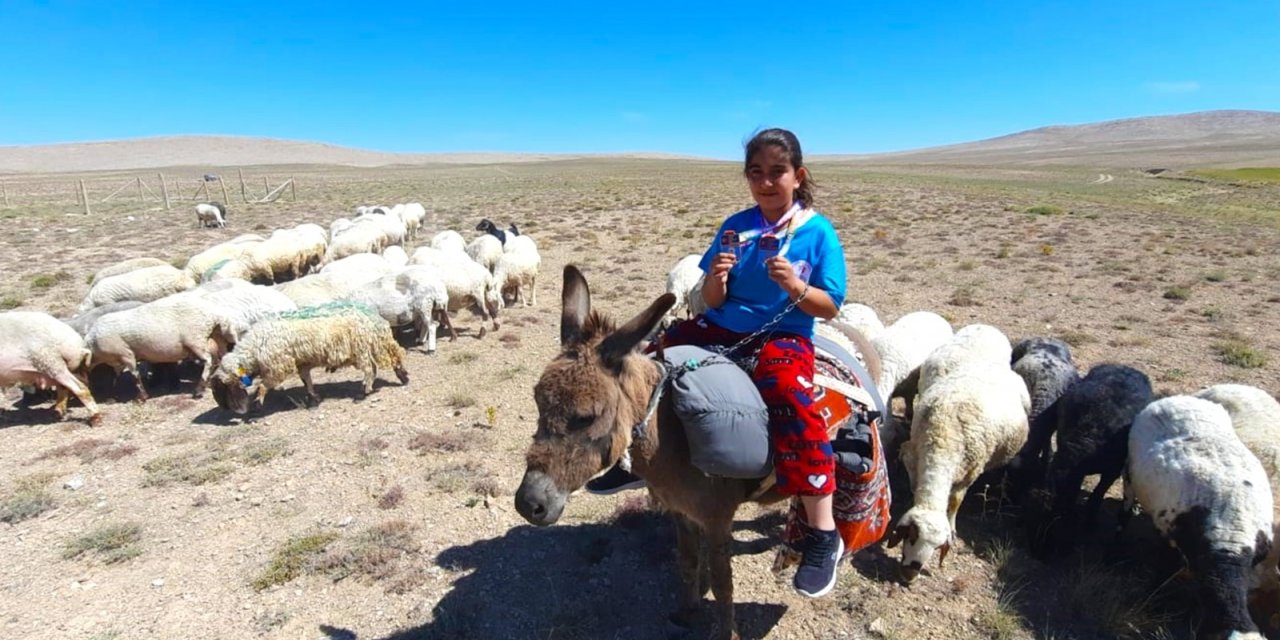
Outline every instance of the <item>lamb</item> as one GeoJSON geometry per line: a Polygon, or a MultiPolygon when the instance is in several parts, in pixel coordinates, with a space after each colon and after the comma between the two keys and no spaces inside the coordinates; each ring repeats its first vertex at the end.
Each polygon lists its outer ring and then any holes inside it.
{"type": "Polygon", "coordinates": [[[502,243],[492,235],[486,234],[476,238],[466,246],[465,251],[470,258],[487,269],[492,273],[495,272],[498,261],[502,258],[504,252],[502,243]]]}
{"type": "Polygon", "coordinates": [[[846,303],[840,307],[835,319],[858,330],[863,336],[870,340],[884,331],[884,326],[877,313],[872,307],[858,303],[846,303]]]}
{"type": "Polygon", "coordinates": [[[416,343],[420,346],[426,343],[428,355],[436,351],[436,328],[440,323],[450,332],[452,340],[457,340],[448,316],[448,289],[432,267],[415,266],[406,268],[394,274],[384,276],[347,293],[342,300],[365,305],[373,309],[394,328],[412,324],[417,332],[416,343]]]}
{"type": "Polygon", "coordinates": [[[1101,478],[1090,496],[1086,509],[1086,524],[1095,523],[1105,493],[1123,472],[1128,452],[1129,433],[1135,417],[1152,401],[1153,393],[1149,378],[1140,371],[1124,365],[1100,364],[1091,369],[1084,379],[1066,389],[1048,418],[1057,424],[1057,449],[1052,456],[1048,471],[1049,487],[1053,503],[1053,522],[1045,528],[1042,552],[1068,550],[1077,536],[1073,512],[1084,477],[1098,473],[1101,478]]]}
{"type": "Polygon", "coordinates": [[[516,251],[502,253],[494,269],[494,279],[504,298],[510,292],[513,301],[526,306],[536,306],[536,281],[541,261],[538,252],[516,251]]]}
{"type": "Polygon", "coordinates": [[[438,233],[432,238],[430,245],[433,248],[450,252],[465,253],[466,245],[465,240],[458,232],[450,230],[446,230],[438,233]]]}
{"type": "MultiPolygon", "coordinates": [[[[498,314],[502,304],[501,290],[495,277],[480,265],[466,257],[464,253],[455,254],[430,247],[421,247],[415,251],[410,261],[410,265],[420,265],[433,267],[447,287],[451,311],[470,303],[477,304],[483,321],[492,319],[494,331],[499,330],[498,314]]],[[[478,334],[482,339],[486,330],[483,324],[478,334]]]]}
{"type": "MultiPolygon", "coordinates": [[[[1269,478],[1273,500],[1280,500],[1280,404],[1267,392],[1252,386],[1235,384],[1219,384],[1200,391],[1194,396],[1220,404],[1228,411],[1234,430],[1243,443],[1258,459],[1269,478]]],[[[1263,562],[1257,566],[1252,589],[1249,596],[1250,608],[1261,627],[1270,632],[1280,628],[1280,573],[1276,570],[1280,562],[1280,544],[1273,544],[1271,551],[1263,562]]],[[[1280,502],[1273,506],[1273,542],[1280,531],[1280,502]]]]}
{"type": "Polygon", "coordinates": [[[901,569],[904,580],[912,581],[938,550],[940,568],[955,536],[956,516],[967,490],[983,473],[997,469],[1008,463],[1024,444],[1027,436],[1027,417],[1030,401],[1025,382],[1008,368],[978,365],[958,369],[924,387],[917,398],[909,442],[903,445],[902,458],[910,477],[914,500],[912,508],[903,515],[889,537],[886,545],[891,548],[904,541],[901,569]]]}
{"type": "Polygon", "coordinates": [[[125,260],[114,264],[104,268],[95,273],[89,283],[90,287],[96,284],[103,279],[111,276],[129,272],[142,268],[156,266],[163,266],[170,263],[155,258],[145,257],[125,260]]]}
{"type": "Polygon", "coordinates": [[[55,413],[60,420],[66,416],[68,396],[75,395],[89,412],[89,426],[98,426],[103,418],[98,406],[89,392],[85,378],[88,372],[91,354],[83,338],[71,327],[45,313],[28,311],[0,312],[0,389],[12,385],[26,385],[41,389],[56,388],[55,413]]]}
{"type": "Polygon", "coordinates": [[[99,306],[130,300],[145,302],[157,300],[171,294],[195,288],[196,283],[189,273],[166,264],[158,266],[146,267],[104,278],[91,288],[77,311],[84,312],[99,306]]]}
{"type": "Polygon", "coordinates": [[[1148,513],[1160,534],[1181,553],[1198,584],[1199,599],[1203,608],[1198,637],[1262,639],[1247,610],[1247,593],[1255,566],[1267,556],[1273,543],[1273,498],[1265,470],[1232,429],[1232,419],[1223,407],[1208,400],[1187,396],[1172,396],[1152,402],[1135,418],[1128,439],[1129,460],[1125,472],[1125,509],[1121,512],[1122,528],[1132,514],[1135,501],[1148,513]]]}
{"type": "Polygon", "coordinates": [[[678,260],[668,273],[666,283],[666,292],[674,295],[676,299],[675,303],[668,314],[671,318],[677,317],[680,312],[684,310],[686,318],[692,316],[691,307],[694,296],[701,298],[701,287],[705,273],[699,265],[702,256],[698,254],[690,254],[678,260]]]}
{"type": "Polygon", "coordinates": [[[414,202],[398,205],[398,214],[405,225],[408,238],[415,238],[421,227],[426,215],[425,208],[420,203],[414,202]]]}
{"type": "Polygon", "coordinates": [[[1057,412],[1049,409],[1065,391],[1080,380],[1080,375],[1073,363],[1069,346],[1060,340],[1049,338],[1027,338],[1016,344],[1011,355],[1013,370],[1023,377],[1031,396],[1030,429],[1027,444],[1010,465],[1016,476],[1014,481],[1023,492],[1044,478],[1049,463],[1051,440],[1058,423],[1057,412]]]}
{"type": "Polygon", "coordinates": [[[147,400],[148,396],[137,370],[138,360],[156,363],[178,363],[189,357],[204,361],[204,366],[201,377],[194,390],[193,397],[200,397],[218,360],[236,340],[234,325],[215,304],[196,295],[177,295],[104,316],[90,328],[86,341],[92,353],[92,365],[107,364],[117,373],[126,372],[133,373],[141,401],[147,400]]]}
{"type": "Polygon", "coordinates": [[[195,206],[198,227],[210,227],[215,226],[219,228],[223,228],[227,219],[227,212],[224,205],[219,202],[214,202],[210,203],[200,203],[195,206]]]}
{"type": "Polygon", "coordinates": [[[390,327],[369,308],[351,303],[337,303],[301,309],[259,322],[243,337],[236,350],[223,359],[211,383],[213,395],[219,407],[242,415],[248,412],[253,401],[261,402],[268,391],[280,387],[290,376],[297,375],[303,382],[308,402],[318,404],[321,400],[312,383],[311,370],[316,367],[335,369],[348,366],[359,368],[365,374],[360,399],[372,393],[378,368],[392,368],[402,384],[407,384],[409,377],[403,365],[403,351],[393,338],[390,327]]]}

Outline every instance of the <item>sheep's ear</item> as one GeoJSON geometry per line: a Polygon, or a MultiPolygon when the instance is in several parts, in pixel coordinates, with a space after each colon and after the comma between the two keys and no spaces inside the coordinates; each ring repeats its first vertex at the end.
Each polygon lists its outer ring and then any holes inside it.
{"type": "Polygon", "coordinates": [[[907,540],[908,544],[914,544],[918,538],[918,526],[913,522],[900,522],[896,528],[891,533],[886,545],[889,549],[895,547],[905,539],[907,540]]]}
{"type": "Polygon", "coordinates": [[[562,347],[578,342],[581,338],[584,325],[590,312],[590,295],[588,286],[585,278],[575,265],[570,264],[565,267],[562,297],[561,341],[562,347]]]}
{"type": "Polygon", "coordinates": [[[939,562],[938,564],[940,571],[943,567],[943,563],[951,548],[951,544],[949,540],[939,548],[939,562]]]}
{"type": "Polygon", "coordinates": [[[638,346],[645,337],[652,333],[675,303],[675,295],[666,293],[657,298],[651,305],[620,328],[608,335],[602,342],[599,348],[599,352],[606,364],[612,367],[617,367],[625,356],[638,346]]]}

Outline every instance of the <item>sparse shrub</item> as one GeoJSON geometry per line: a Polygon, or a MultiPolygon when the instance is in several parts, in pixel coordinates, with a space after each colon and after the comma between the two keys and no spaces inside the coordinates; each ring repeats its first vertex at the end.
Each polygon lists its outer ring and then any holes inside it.
{"type": "Polygon", "coordinates": [[[52,449],[41,454],[35,460],[43,460],[60,457],[78,457],[82,463],[87,464],[99,459],[118,460],[124,457],[131,455],[137,451],[137,447],[133,445],[113,442],[95,438],[83,438],[72,443],[52,449]]]}
{"type": "Polygon", "coordinates": [[[1078,347],[1088,344],[1093,343],[1097,341],[1095,337],[1085,332],[1077,330],[1067,330],[1059,333],[1059,338],[1071,346],[1078,347]]]}
{"type": "Polygon", "coordinates": [[[479,357],[476,353],[468,351],[460,351],[451,355],[449,359],[451,364],[462,364],[474,361],[479,357]]]}
{"type": "Polygon", "coordinates": [[[964,286],[956,289],[946,303],[955,306],[963,307],[974,306],[980,306],[980,302],[976,299],[973,288],[968,286],[964,286]]]}
{"type": "Polygon", "coordinates": [[[1169,382],[1177,382],[1183,380],[1188,376],[1188,372],[1179,368],[1170,368],[1162,373],[1159,377],[1160,381],[1169,382]]]}
{"type": "Polygon", "coordinates": [[[514,348],[519,346],[521,340],[519,335],[508,332],[499,336],[498,340],[508,348],[514,348]]]}
{"type": "Polygon", "coordinates": [[[404,490],[402,486],[398,484],[392,487],[382,494],[378,499],[378,508],[386,510],[393,509],[399,506],[404,497],[404,490]]]}
{"type": "Polygon", "coordinates": [[[995,257],[999,259],[1003,259],[1008,258],[1011,254],[1011,245],[1002,243],[995,257]]]}
{"type": "Polygon", "coordinates": [[[1163,294],[1163,298],[1171,300],[1177,300],[1181,301],[1189,299],[1191,292],[1190,288],[1182,285],[1176,285],[1167,289],[1163,294]]]}
{"type": "Polygon", "coordinates": [[[275,553],[267,569],[252,581],[251,585],[255,590],[260,591],[272,586],[286,583],[301,575],[311,567],[316,559],[338,536],[332,532],[322,532],[303,536],[291,538],[275,553]]]}
{"type": "Polygon", "coordinates": [[[14,489],[0,501],[0,522],[12,524],[35,517],[55,507],[56,503],[53,496],[45,487],[53,478],[52,474],[32,474],[16,481],[14,489]]]}
{"type": "Polygon", "coordinates": [[[0,298],[0,310],[8,310],[16,308],[20,306],[24,303],[24,300],[18,297],[10,295],[6,295],[0,298]]]}
{"type": "Polygon", "coordinates": [[[1221,319],[1223,315],[1223,311],[1219,308],[1213,305],[1206,307],[1199,312],[1201,316],[1212,321],[1215,320],[1221,319]]]}
{"type": "Polygon", "coordinates": [[[62,559],[74,559],[88,553],[95,553],[106,564],[114,564],[134,558],[143,553],[140,544],[142,530],[140,525],[133,523],[102,526],[65,544],[62,555],[62,559]]]}
{"type": "Polygon", "coordinates": [[[451,393],[446,399],[446,404],[452,408],[459,409],[470,407],[475,405],[476,401],[472,396],[462,393],[451,393]]]}
{"type": "Polygon", "coordinates": [[[976,267],[975,263],[971,260],[963,260],[957,266],[958,271],[972,271],[976,267]]]}
{"type": "Polygon", "coordinates": [[[1038,215],[1054,216],[1061,215],[1065,212],[1059,207],[1051,205],[1036,205],[1027,209],[1027,213],[1038,215]]]}
{"type": "Polygon", "coordinates": [[[873,238],[877,241],[884,242],[889,236],[889,230],[882,228],[876,228],[873,232],[873,238]]]}
{"type": "Polygon", "coordinates": [[[67,281],[72,279],[71,274],[63,270],[53,274],[39,274],[32,279],[31,284],[33,288],[42,289],[46,289],[67,281]]]}
{"type": "Polygon", "coordinates": [[[407,445],[409,449],[417,452],[421,455],[431,452],[446,452],[444,453],[463,451],[469,448],[473,441],[473,437],[457,432],[442,433],[430,432],[422,432],[412,437],[407,445]]]}
{"type": "Polygon", "coordinates": [[[1267,359],[1264,353],[1240,339],[1226,339],[1214,343],[1213,348],[1219,357],[1220,361],[1226,364],[1243,368],[1260,368],[1266,365],[1267,359]]]}
{"type": "Polygon", "coordinates": [[[1220,270],[1217,270],[1206,273],[1204,277],[1207,282],[1221,282],[1226,280],[1227,276],[1225,272],[1220,270]]]}
{"type": "Polygon", "coordinates": [[[1055,249],[1053,245],[1049,243],[1044,243],[1040,245],[1039,250],[1042,254],[1046,256],[1050,256],[1054,254],[1055,249]]]}

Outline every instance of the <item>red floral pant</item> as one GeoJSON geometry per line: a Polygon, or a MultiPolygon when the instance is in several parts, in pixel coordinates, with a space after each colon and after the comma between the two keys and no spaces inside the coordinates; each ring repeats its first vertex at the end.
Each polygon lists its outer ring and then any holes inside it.
{"type": "MultiPolygon", "coordinates": [[[[814,350],[810,339],[793,334],[773,333],[745,345],[729,356],[736,358],[750,354],[763,342],[752,377],[769,411],[769,432],[772,445],[777,489],[785,495],[830,495],[835,489],[835,459],[827,433],[827,425],[813,405],[814,350]]],[[[730,346],[746,336],[723,328],[700,316],[671,326],[662,338],[662,345],[730,346]]]]}

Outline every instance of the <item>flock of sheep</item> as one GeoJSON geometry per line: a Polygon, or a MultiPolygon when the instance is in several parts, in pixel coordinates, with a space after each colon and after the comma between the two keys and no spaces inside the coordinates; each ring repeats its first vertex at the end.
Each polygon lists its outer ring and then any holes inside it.
{"type": "MultiPolygon", "coordinates": [[[[31,393],[53,390],[55,414],[63,418],[70,396],[75,395],[90,412],[90,424],[100,423],[101,413],[88,389],[90,369],[102,365],[134,375],[140,400],[148,398],[138,364],[161,367],[195,359],[204,365],[194,391],[198,398],[208,386],[221,407],[240,413],[295,374],[302,379],[309,403],[320,401],[311,381],[312,368],[358,367],[364,374],[363,393],[370,393],[378,369],[392,369],[403,384],[407,379],[402,350],[393,337],[393,328],[412,328],[417,344],[434,353],[438,325],[458,337],[448,312],[474,304],[496,330],[505,295],[513,303],[536,304],[535,283],[541,260],[535,242],[513,226],[505,232],[486,219],[476,228],[485,232],[468,244],[457,231],[442,231],[409,256],[402,245],[419,234],[426,211],[418,202],[385,207],[358,207],[355,217],[335,220],[327,231],[314,223],[278,230],[267,236],[245,234],[197,253],[180,269],[156,258],[136,258],[103,268],[93,278],[75,317],[63,321],[38,311],[0,312],[0,388],[21,384],[31,393]]],[[[211,214],[220,225],[226,222],[223,207],[196,207],[200,225],[211,214]]]]}

